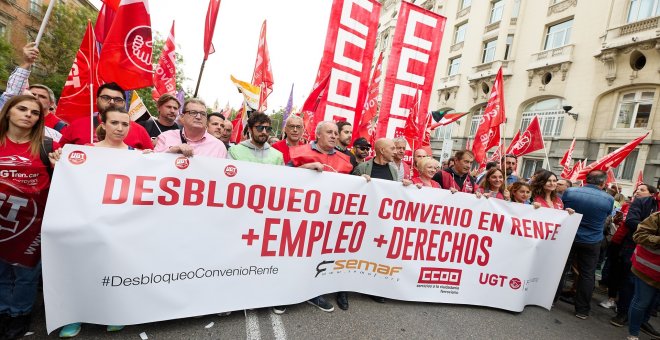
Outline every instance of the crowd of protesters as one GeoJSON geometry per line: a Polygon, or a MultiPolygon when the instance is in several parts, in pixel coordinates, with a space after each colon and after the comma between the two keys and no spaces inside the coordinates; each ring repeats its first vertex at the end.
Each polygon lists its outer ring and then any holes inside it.
{"type": "MultiPolygon", "coordinates": [[[[89,119],[80,119],[67,125],[54,114],[55,100],[52,90],[42,85],[26,86],[32,64],[39,54],[32,43],[24,48],[24,61],[11,75],[6,92],[0,98],[0,157],[7,160],[3,166],[38,179],[27,184],[10,176],[9,181],[25,192],[39,197],[40,210],[44,208],[53,168],[61,156],[61,145],[69,144],[181,154],[187,157],[199,156],[225,158],[257,163],[295,167],[362,176],[368,181],[373,178],[433,189],[474,194],[480,199],[493,199],[583,214],[554,301],[568,301],[575,305],[575,316],[581,319],[589,318],[597,271],[602,265],[603,281],[609,289],[608,298],[599,305],[606,308],[618,308],[610,323],[616,326],[629,325],[629,339],[635,339],[641,330],[654,336],[660,335],[647,321],[656,311],[660,298],[660,216],[656,212],[660,206],[656,188],[648,184],[640,184],[629,202],[617,190],[606,192],[607,174],[602,170],[591,171],[580,185],[561,178],[549,170],[541,169],[528,179],[516,175],[517,157],[506,154],[500,162],[488,163],[484,172],[476,173],[473,152],[463,149],[441,164],[424,149],[412,150],[412,162],[405,162],[406,139],[377,139],[373,145],[363,137],[353,140],[351,123],[322,121],[316,127],[314,140],[307,142],[304,138],[305,125],[300,117],[292,115],[285,121],[283,139],[272,137],[273,127],[270,117],[260,112],[250,113],[243,135],[247,138],[238,144],[230,143],[233,125],[220,113],[207,113],[207,107],[201,99],[192,98],[181,104],[173,95],[163,95],[157,102],[158,116],[139,123],[133,122],[126,111],[126,92],[115,83],[106,83],[98,88],[92,129],[89,119]],[[573,286],[567,289],[567,277],[572,277],[573,286]],[[10,162],[18,157],[22,162],[10,162]]],[[[31,311],[36,298],[40,276],[40,262],[30,268],[3,257],[0,261],[0,339],[21,338],[29,328],[31,311]]],[[[307,301],[325,312],[332,312],[335,307],[322,296],[307,301]]],[[[81,323],[64,326],[59,333],[62,338],[75,337],[81,330],[81,323]]],[[[347,292],[339,292],[336,297],[337,305],[345,311],[349,308],[347,292]]],[[[285,313],[286,306],[277,306],[272,309],[275,314],[285,313]]],[[[108,325],[107,331],[121,331],[122,325],[108,325]]],[[[384,304],[385,298],[373,296],[374,301],[384,304]]]]}

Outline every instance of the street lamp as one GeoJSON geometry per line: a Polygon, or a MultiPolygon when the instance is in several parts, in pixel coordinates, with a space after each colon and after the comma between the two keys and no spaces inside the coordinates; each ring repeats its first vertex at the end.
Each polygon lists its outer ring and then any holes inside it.
{"type": "Polygon", "coordinates": [[[573,118],[576,122],[578,118],[578,113],[574,113],[569,111],[573,108],[573,107],[569,105],[565,105],[567,106],[563,106],[564,111],[565,109],[566,114],[573,118]]]}

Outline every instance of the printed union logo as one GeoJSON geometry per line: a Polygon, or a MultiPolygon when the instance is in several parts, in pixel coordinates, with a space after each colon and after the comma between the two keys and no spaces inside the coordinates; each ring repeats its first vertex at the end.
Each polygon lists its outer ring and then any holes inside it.
{"type": "Polygon", "coordinates": [[[227,165],[224,170],[225,175],[229,177],[233,177],[237,174],[237,170],[236,166],[232,165],[227,165]]]}
{"type": "Polygon", "coordinates": [[[175,161],[175,166],[179,169],[183,170],[189,167],[189,160],[187,157],[181,156],[182,157],[178,157],[175,161]]]}
{"type": "Polygon", "coordinates": [[[19,188],[8,182],[0,181],[0,242],[4,242],[13,239],[29,229],[35,220],[38,212],[37,204],[34,199],[27,199],[23,197],[19,188]]]}
{"type": "Polygon", "coordinates": [[[153,46],[151,28],[148,26],[136,26],[127,35],[124,44],[125,53],[133,64],[140,69],[146,72],[153,72],[152,62],[151,64],[152,56],[152,44],[153,46]]]}
{"type": "Polygon", "coordinates": [[[83,164],[86,160],[86,154],[82,151],[77,150],[72,152],[68,155],[68,159],[71,164],[78,165],[83,164]]]}
{"type": "Polygon", "coordinates": [[[516,278],[512,278],[509,283],[510,287],[515,290],[519,289],[522,285],[522,283],[520,279],[516,278]]]}
{"type": "Polygon", "coordinates": [[[427,284],[450,285],[454,285],[459,286],[461,281],[462,270],[458,269],[445,268],[425,267],[420,268],[420,273],[418,281],[419,284],[427,284]]]}

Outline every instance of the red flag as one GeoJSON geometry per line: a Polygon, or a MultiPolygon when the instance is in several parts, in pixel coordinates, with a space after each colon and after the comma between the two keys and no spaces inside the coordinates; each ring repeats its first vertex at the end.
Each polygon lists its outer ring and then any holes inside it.
{"type": "Polygon", "coordinates": [[[511,150],[517,143],[520,137],[520,129],[514,136],[511,141],[509,146],[506,151],[506,154],[511,154],[511,150]]]}
{"type": "Polygon", "coordinates": [[[96,90],[101,84],[97,74],[98,55],[94,31],[90,21],[73,64],[61,93],[60,99],[56,111],[56,115],[60,118],[70,123],[77,119],[90,116],[96,106],[96,90]]]}
{"type": "Polygon", "coordinates": [[[640,170],[638,176],[633,192],[634,193],[640,185],[644,184],[643,170],[640,170]]]}
{"type": "Polygon", "coordinates": [[[205,22],[204,39],[204,60],[208,60],[208,55],[214,53],[215,51],[212,41],[215,27],[220,4],[220,0],[210,0],[209,5],[207,11],[205,22]]]}
{"type": "Polygon", "coordinates": [[[432,129],[431,128],[432,120],[433,120],[431,112],[430,111],[427,115],[423,125],[419,126],[422,134],[420,137],[422,141],[422,146],[430,146],[431,134],[432,129]]]}
{"type": "Polygon", "coordinates": [[[330,74],[327,74],[319,84],[313,89],[303,105],[301,111],[304,115],[305,130],[306,130],[309,140],[313,140],[315,137],[315,130],[316,126],[314,126],[316,121],[315,114],[319,103],[321,99],[327,91],[328,86],[330,77],[330,74]]]}
{"type": "Polygon", "coordinates": [[[532,120],[527,128],[523,134],[521,134],[519,139],[515,145],[511,149],[511,153],[519,157],[520,156],[539,150],[544,148],[544,144],[539,121],[536,115],[532,120]]]}
{"type": "Polygon", "coordinates": [[[236,115],[235,119],[231,121],[233,126],[232,135],[229,141],[236,143],[240,143],[242,138],[242,132],[244,128],[243,123],[243,117],[245,110],[245,105],[243,105],[239,110],[236,115]]]}
{"type": "Polygon", "coordinates": [[[501,141],[500,129],[499,125],[497,126],[492,126],[488,132],[489,136],[488,137],[488,143],[486,146],[486,151],[487,151],[496,146],[500,145],[501,141]]]}
{"type": "Polygon", "coordinates": [[[166,93],[174,95],[176,94],[176,63],[175,45],[174,20],[173,22],[170,33],[165,44],[153,77],[154,84],[154,88],[151,95],[156,102],[160,96],[166,93]]]}
{"type": "Polygon", "coordinates": [[[101,0],[104,4],[108,5],[111,9],[116,10],[114,11],[118,10],[120,4],[120,0],[101,0]]]}
{"type": "Polygon", "coordinates": [[[416,91],[413,101],[412,107],[410,109],[402,132],[402,136],[406,138],[411,148],[412,149],[420,147],[421,135],[419,126],[418,122],[419,112],[418,113],[419,107],[419,91],[416,91]],[[417,140],[418,144],[416,147],[413,143],[417,140]]]}
{"type": "Polygon", "coordinates": [[[577,181],[578,179],[579,172],[581,171],[584,166],[585,161],[578,161],[574,166],[570,173],[570,177],[569,177],[571,181],[577,181]]]}
{"type": "Polygon", "coordinates": [[[153,85],[152,46],[152,38],[151,23],[148,5],[148,0],[122,0],[102,49],[99,64],[99,73],[102,79],[107,82],[115,82],[125,90],[137,89],[153,85]]]}
{"type": "Polygon", "coordinates": [[[490,131],[490,117],[484,114],[480,118],[479,125],[476,132],[472,146],[472,150],[475,156],[475,161],[480,164],[484,162],[486,155],[487,147],[489,143],[490,131]]]}
{"type": "Polygon", "coordinates": [[[504,102],[503,83],[502,68],[500,67],[497,74],[492,88],[490,94],[488,102],[485,109],[484,114],[490,117],[490,127],[495,127],[505,122],[505,111],[504,102]]]}
{"type": "Polygon", "coordinates": [[[97,19],[94,30],[96,37],[96,41],[103,44],[112,24],[113,21],[116,14],[116,9],[118,6],[118,0],[117,3],[117,7],[114,7],[114,9],[108,5],[104,4],[102,6],[97,17],[97,19]]]}
{"type": "Polygon", "coordinates": [[[600,159],[590,164],[586,167],[581,170],[579,174],[578,179],[585,179],[587,174],[591,171],[596,170],[601,170],[605,171],[609,168],[614,168],[620,165],[631,152],[649,135],[648,131],[646,134],[635,139],[600,159]]]}
{"type": "Polygon", "coordinates": [[[359,125],[354,134],[354,139],[362,137],[366,138],[368,140],[375,137],[375,126],[373,122],[378,112],[378,100],[382,69],[383,53],[381,52],[375,65],[368,90],[362,114],[359,121],[359,125]],[[374,131],[374,137],[370,132],[370,130],[374,131]]]}
{"type": "Polygon", "coordinates": [[[267,108],[267,98],[272,91],[274,82],[266,38],[266,20],[263,21],[259,41],[256,61],[252,81],[253,84],[261,88],[259,104],[259,111],[265,112],[267,108]]]}
{"type": "Polygon", "coordinates": [[[563,178],[568,178],[570,175],[572,160],[572,154],[574,150],[575,144],[575,138],[574,138],[569,148],[566,152],[559,164],[563,166],[563,170],[561,175],[559,175],[563,178]]]}
{"type": "Polygon", "coordinates": [[[608,168],[607,173],[606,187],[610,187],[608,186],[612,183],[616,183],[616,179],[613,171],[612,168],[608,168]]]}

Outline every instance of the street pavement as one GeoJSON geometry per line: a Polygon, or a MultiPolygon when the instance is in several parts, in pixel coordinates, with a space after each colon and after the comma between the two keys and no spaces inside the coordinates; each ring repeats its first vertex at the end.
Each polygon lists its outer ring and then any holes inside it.
{"type": "MultiPolygon", "coordinates": [[[[530,305],[520,314],[496,309],[474,306],[423,303],[388,300],[385,304],[380,304],[361,294],[349,294],[350,309],[346,312],[336,307],[334,294],[326,295],[335,306],[335,312],[326,313],[307,303],[289,306],[285,314],[279,316],[266,309],[233,312],[228,316],[209,315],[197,318],[191,318],[128,326],[120,332],[107,333],[104,326],[84,324],[81,333],[76,339],[140,339],[140,333],[144,332],[149,339],[562,339],[626,339],[628,327],[618,328],[608,324],[615,311],[602,308],[597,303],[606,297],[598,292],[592,302],[592,314],[586,321],[574,317],[573,306],[561,301],[550,311],[530,305]]],[[[48,336],[46,332],[43,304],[41,299],[35,307],[35,313],[32,323],[32,334],[23,339],[57,339],[57,331],[48,336]]],[[[660,330],[660,318],[651,318],[651,324],[660,330]]],[[[645,334],[641,334],[640,339],[650,339],[645,334]]]]}

